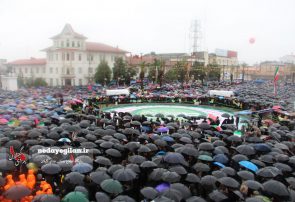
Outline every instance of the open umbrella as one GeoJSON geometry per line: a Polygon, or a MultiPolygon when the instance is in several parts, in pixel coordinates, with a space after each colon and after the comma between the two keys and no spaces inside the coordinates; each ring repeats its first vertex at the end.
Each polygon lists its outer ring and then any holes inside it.
{"type": "Polygon", "coordinates": [[[145,198],[153,200],[151,199],[153,199],[157,197],[158,195],[158,191],[155,189],[151,187],[146,187],[142,189],[141,188],[140,192],[145,198]]]}
{"type": "Polygon", "coordinates": [[[111,200],[109,196],[105,193],[101,192],[96,192],[95,196],[96,200],[96,201],[111,202],[111,200]]]}
{"type": "Polygon", "coordinates": [[[107,179],[111,179],[111,177],[105,172],[101,171],[98,171],[90,173],[90,179],[95,183],[99,185],[101,182],[107,179]]]}
{"type": "Polygon", "coordinates": [[[178,182],[180,180],[181,176],[175,172],[168,171],[164,173],[163,172],[162,179],[163,181],[171,183],[176,182],[178,182]]]}
{"type": "Polygon", "coordinates": [[[206,172],[210,171],[210,167],[206,164],[202,163],[197,163],[193,165],[193,167],[196,171],[197,172],[206,172]]]}
{"type": "Polygon", "coordinates": [[[263,189],[263,185],[256,181],[252,180],[248,180],[243,183],[249,188],[253,190],[262,190],[263,189]]]}
{"type": "Polygon", "coordinates": [[[239,182],[238,182],[234,179],[230,177],[221,177],[223,178],[219,178],[217,181],[223,185],[230,188],[236,189],[240,186],[239,182]]]}
{"type": "Polygon", "coordinates": [[[181,183],[172,183],[170,187],[179,191],[180,191],[184,199],[186,199],[190,197],[192,195],[190,189],[188,187],[181,183]]]}
{"type": "Polygon", "coordinates": [[[254,172],[258,171],[258,167],[253,163],[249,161],[240,161],[239,164],[244,167],[254,172]]]}
{"type": "Polygon", "coordinates": [[[75,164],[72,168],[72,171],[75,172],[77,172],[83,174],[93,171],[91,170],[93,169],[92,165],[91,165],[87,163],[79,163],[75,164]]]}
{"type": "Polygon", "coordinates": [[[84,177],[85,177],[84,175],[77,172],[70,172],[72,173],[68,173],[65,177],[65,181],[69,182],[70,184],[77,185],[83,185],[84,183],[84,177]]]}
{"type": "Polygon", "coordinates": [[[102,181],[100,185],[101,188],[105,191],[112,194],[118,194],[124,191],[123,190],[121,183],[119,181],[111,179],[107,179],[103,181],[102,181]]]}
{"type": "Polygon", "coordinates": [[[71,192],[66,195],[65,196],[61,201],[62,202],[89,202],[89,201],[84,193],[77,191],[73,191],[75,192],[71,192]]]}
{"type": "Polygon", "coordinates": [[[16,185],[14,185],[4,192],[3,195],[5,198],[13,200],[18,200],[24,197],[29,195],[31,192],[31,190],[25,186],[20,184],[16,185]]]}
{"type": "Polygon", "coordinates": [[[127,168],[123,168],[118,170],[113,173],[113,179],[123,182],[122,181],[126,182],[124,181],[131,181],[135,179],[137,175],[136,174],[133,170],[127,168]]]}
{"type": "Polygon", "coordinates": [[[118,196],[111,201],[113,202],[136,202],[134,199],[126,195],[120,195],[118,196]]]}
{"type": "Polygon", "coordinates": [[[34,202],[60,202],[60,198],[59,197],[52,194],[41,194],[43,195],[39,195],[35,196],[33,200],[31,201],[34,202]]]}
{"type": "Polygon", "coordinates": [[[264,183],[263,182],[264,191],[271,195],[271,196],[282,197],[289,197],[289,193],[290,194],[286,186],[282,183],[278,181],[274,180],[270,180],[264,183]]]}
{"type": "Polygon", "coordinates": [[[54,175],[59,173],[62,169],[60,166],[60,165],[52,163],[48,164],[46,164],[41,167],[42,172],[43,172],[50,175],[54,175]]]}
{"type": "Polygon", "coordinates": [[[254,148],[252,146],[246,145],[241,145],[237,147],[236,150],[241,154],[245,155],[249,156],[247,155],[252,155],[256,153],[254,148]]]}
{"type": "Polygon", "coordinates": [[[220,202],[225,200],[229,198],[221,192],[217,190],[215,190],[209,194],[209,198],[213,201],[216,202],[220,202]]]}
{"type": "Polygon", "coordinates": [[[172,152],[168,152],[164,157],[164,161],[171,164],[180,164],[187,165],[187,163],[184,158],[183,155],[179,154],[181,153],[172,152]]]}
{"type": "Polygon", "coordinates": [[[246,180],[254,180],[255,177],[254,174],[248,171],[244,170],[237,172],[237,174],[241,179],[246,180]]]}
{"type": "Polygon", "coordinates": [[[150,173],[149,178],[149,180],[158,181],[160,181],[163,175],[167,170],[163,168],[156,168],[150,173]]]}
{"type": "Polygon", "coordinates": [[[170,187],[170,188],[161,193],[161,196],[164,196],[175,201],[180,202],[183,198],[182,193],[179,191],[170,187]]]}

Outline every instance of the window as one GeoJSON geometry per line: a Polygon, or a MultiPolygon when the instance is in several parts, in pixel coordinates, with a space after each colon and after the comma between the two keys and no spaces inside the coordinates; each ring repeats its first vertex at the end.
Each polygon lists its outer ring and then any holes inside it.
{"type": "Polygon", "coordinates": [[[55,58],[57,62],[58,60],[58,54],[56,54],[56,58],[55,58]]]}
{"type": "Polygon", "coordinates": [[[82,59],[82,55],[80,53],[79,55],[79,61],[83,60],[82,59]]]}
{"type": "Polygon", "coordinates": [[[66,73],[68,76],[70,73],[70,71],[68,67],[66,73]]]}
{"type": "Polygon", "coordinates": [[[26,67],[25,69],[25,73],[29,72],[28,71],[26,67]]]}
{"type": "Polygon", "coordinates": [[[70,54],[68,52],[66,55],[66,60],[69,61],[70,59],[70,54]]]}
{"type": "Polygon", "coordinates": [[[89,67],[88,70],[89,74],[92,74],[93,72],[93,68],[89,67]]]}
{"type": "Polygon", "coordinates": [[[56,74],[58,74],[58,68],[56,66],[56,74]]]}
{"type": "Polygon", "coordinates": [[[58,86],[59,85],[59,81],[57,77],[56,79],[56,85],[58,86]]]}
{"type": "Polygon", "coordinates": [[[78,41],[77,44],[78,47],[80,47],[80,41],[78,41]]]}
{"type": "Polygon", "coordinates": [[[70,45],[69,39],[67,39],[66,47],[69,47],[70,45]]]}
{"type": "Polygon", "coordinates": [[[50,70],[50,74],[54,73],[53,72],[53,68],[51,66],[50,70]]]}
{"type": "Polygon", "coordinates": [[[79,79],[79,84],[81,87],[82,83],[82,79],[79,79]]]}
{"type": "Polygon", "coordinates": [[[62,53],[62,61],[66,60],[65,59],[65,53],[62,53]]]}
{"type": "Polygon", "coordinates": [[[74,53],[73,51],[71,54],[71,60],[74,61],[75,60],[74,53]]]}
{"type": "Polygon", "coordinates": [[[78,73],[81,74],[82,74],[82,68],[80,66],[78,69],[78,73]]]}
{"type": "Polygon", "coordinates": [[[53,86],[53,80],[54,79],[50,78],[50,86],[53,86]]]}
{"type": "Polygon", "coordinates": [[[62,74],[66,73],[65,72],[65,68],[63,66],[62,70],[62,74]]]}
{"type": "Polygon", "coordinates": [[[72,41],[72,47],[75,47],[75,43],[76,42],[72,41]]]}
{"type": "Polygon", "coordinates": [[[105,54],[101,54],[100,57],[100,61],[104,61],[105,59],[105,54]]]}
{"type": "Polygon", "coordinates": [[[61,47],[64,47],[64,41],[61,41],[61,47]]]}

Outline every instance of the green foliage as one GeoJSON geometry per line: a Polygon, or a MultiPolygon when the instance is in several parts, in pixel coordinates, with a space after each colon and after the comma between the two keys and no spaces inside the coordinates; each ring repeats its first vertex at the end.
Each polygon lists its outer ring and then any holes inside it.
{"type": "Polygon", "coordinates": [[[101,62],[98,66],[95,73],[94,78],[95,82],[102,84],[106,83],[107,85],[110,81],[111,77],[111,70],[107,62],[105,61],[101,61],[101,62]],[[105,79],[106,77],[106,81],[105,79]]]}
{"type": "Polygon", "coordinates": [[[17,83],[18,87],[24,87],[25,85],[24,78],[20,76],[18,76],[17,79],[17,83]]]}
{"type": "Polygon", "coordinates": [[[126,76],[126,64],[123,59],[122,57],[118,57],[120,58],[116,58],[115,61],[113,71],[113,79],[118,80],[118,78],[125,78],[126,76]]]}
{"type": "Polygon", "coordinates": [[[190,76],[193,76],[195,80],[200,80],[202,83],[203,85],[204,81],[204,80],[206,76],[205,68],[203,64],[199,63],[195,63],[192,67],[190,74],[190,76]]]}
{"type": "Polygon", "coordinates": [[[126,70],[125,80],[126,84],[130,84],[131,78],[135,76],[136,74],[136,69],[132,67],[127,67],[126,70]]]}
{"type": "Polygon", "coordinates": [[[141,81],[141,89],[143,90],[144,89],[143,82],[145,75],[145,62],[142,62],[140,65],[140,72],[139,77],[141,81]]]}
{"type": "Polygon", "coordinates": [[[178,80],[178,72],[176,68],[173,68],[169,70],[169,72],[168,70],[164,76],[164,81],[166,82],[170,82],[178,80]]]}
{"type": "Polygon", "coordinates": [[[46,79],[41,78],[37,78],[34,80],[34,84],[32,84],[36,87],[43,86],[47,86],[48,85],[46,81],[44,80],[46,79]]]}
{"type": "Polygon", "coordinates": [[[216,65],[209,65],[207,66],[208,70],[208,80],[215,81],[220,81],[221,72],[221,68],[216,65]]]}

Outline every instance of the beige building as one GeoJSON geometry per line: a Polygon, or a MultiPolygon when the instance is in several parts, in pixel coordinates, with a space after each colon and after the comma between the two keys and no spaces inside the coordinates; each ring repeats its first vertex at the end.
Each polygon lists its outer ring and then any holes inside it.
{"type": "Polygon", "coordinates": [[[116,57],[121,57],[124,59],[127,52],[121,49],[104,44],[95,42],[88,42],[86,37],[74,31],[70,24],[66,24],[61,33],[51,38],[53,45],[43,50],[46,54],[46,58],[38,58],[40,59],[33,58],[13,61],[9,63],[12,72],[22,77],[26,80],[33,78],[44,78],[50,86],[62,86],[66,85],[71,86],[86,85],[92,82],[95,71],[101,61],[106,61],[112,70],[116,57]]]}

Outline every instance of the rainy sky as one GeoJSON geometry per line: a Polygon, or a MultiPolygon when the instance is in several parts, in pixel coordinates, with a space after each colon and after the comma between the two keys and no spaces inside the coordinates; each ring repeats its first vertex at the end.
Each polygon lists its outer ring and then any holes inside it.
{"type": "Polygon", "coordinates": [[[100,42],[121,48],[136,54],[144,54],[153,51],[157,53],[185,52],[190,53],[192,45],[191,25],[193,20],[198,19],[200,24],[201,37],[199,50],[205,50],[213,52],[218,48],[238,51],[239,60],[251,64],[267,60],[277,60],[283,55],[295,53],[295,28],[294,24],[295,18],[295,0],[289,0],[0,0],[0,22],[1,26],[0,37],[0,58],[10,60],[33,57],[45,57],[45,53],[39,51],[51,45],[50,37],[60,33],[65,23],[70,23],[75,31],[88,37],[88,41],[100,42]],[[252,36],[256,40],[253,45],[248,42],[252,36]]]}

